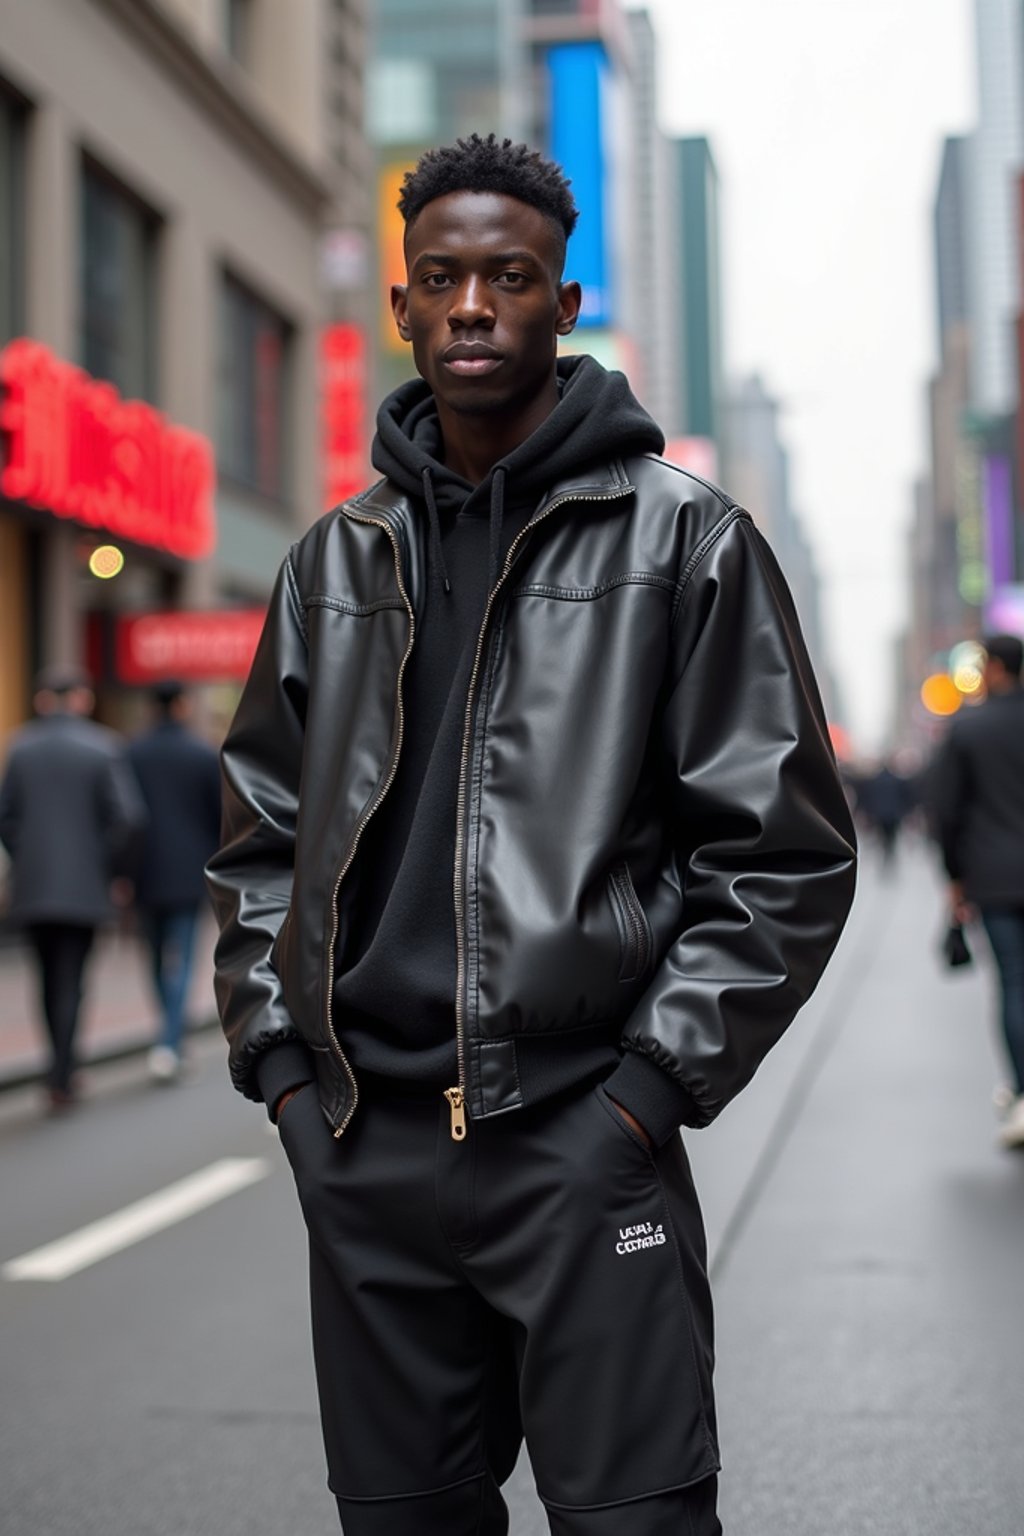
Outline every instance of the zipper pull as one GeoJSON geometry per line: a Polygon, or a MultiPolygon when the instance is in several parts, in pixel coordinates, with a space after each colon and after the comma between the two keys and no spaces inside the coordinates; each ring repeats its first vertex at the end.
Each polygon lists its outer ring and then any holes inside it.
{"type": "Polygon", "coordinates": [[[453,1140],[460,1141],[465,1139],[467,1130],[464,1093],[461,1087],[457,1086],[444,1091],[444,1096],[450,1106],[451,1122],[451,1135],[453,1140]]]}

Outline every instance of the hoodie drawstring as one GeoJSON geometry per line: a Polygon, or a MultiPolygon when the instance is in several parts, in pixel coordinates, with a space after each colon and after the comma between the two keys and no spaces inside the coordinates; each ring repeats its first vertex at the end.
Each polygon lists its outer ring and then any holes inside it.
{"type": "MultiPolygon", "coordinates": [[[[500,465],[494,469],[491,488],[489,521],[490,541],[490,563],[489,588],[493,589],[499,577],[502,551],[502,538],[505,489],[508,473],[506,466],[500,465]]],[[[421,474],[423,494],[427,509],[434,564],[447,594],[451,592],[450,580],[444,559],[439,516],[430,468],[425,466],[421,474]]]]}
{"type": "Polygon", "coordinates": [[[444,592],[451,593],[451,585],[444,559],[439,517],[430,470],[426,465],[422,471],[422,480],[424,499],[426,503],[435,564],[442,581],[444,592]]]}
{"type": "Polygon", "coordinates": [[[498,579],[501,559],[502,531],[505,486],[508,472],[505,466],[499,464],[493,472],[490,503],[490,572],[489,587],[493,589],[498,579]]]}

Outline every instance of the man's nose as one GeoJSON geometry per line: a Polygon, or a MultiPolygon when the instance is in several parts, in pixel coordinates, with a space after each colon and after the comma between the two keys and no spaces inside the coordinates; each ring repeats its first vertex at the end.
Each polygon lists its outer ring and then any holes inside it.
{"type": "Polygon", "coordinates": [[[450,325],[467,327],[493,324],[495,319],[491,287],[484,278],[471,274],[465,278],[456,289],[448,317],[450,325]]]}

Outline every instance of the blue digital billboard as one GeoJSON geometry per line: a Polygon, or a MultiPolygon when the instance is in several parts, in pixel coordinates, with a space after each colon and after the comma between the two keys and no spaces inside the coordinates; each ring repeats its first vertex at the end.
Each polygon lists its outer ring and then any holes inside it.
{"type": "Polygon", "coordinates": [[[584,292],[579,326],[604,327],[610,324],[612,305],[606,201],[606,161],[603,136],[608,63],[603,45],[597,41],[552,46],[547,55],[551,96],[551,155],[570,179],[580,218],[569,245],[565,278],[579,281],[584,292]]]}

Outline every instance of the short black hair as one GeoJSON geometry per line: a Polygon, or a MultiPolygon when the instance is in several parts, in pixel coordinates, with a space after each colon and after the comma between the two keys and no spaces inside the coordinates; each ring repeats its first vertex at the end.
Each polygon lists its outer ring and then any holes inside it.
{"type": "Polygon", "coordinates": [[[989,636],[982,642],[989,658],[999,661],[1010,676],[1019,679],[1024,661],[1024,642],[1017,636],[1006,634],[989,636]]]}
{"type": "Polygon", "coordinates": [[[169,715],[180,699],[184,696],[186,691],[183,683],[176,679],[167,678],[160,681],[151,690],[150,695],[151,701],[162,714],[169,715]]]}
{"type": "Polygon", "coordinates": [[[397,206],[408,228],[427,204],[440,197],[462,191],[496,193],[512,197],[540,211],[560,227],[567,242],[580,216],[570,189],[570,183],[559,166],[525,144],[516,144],[508,138],[499,141],[493,132],[484,137],[474,133],[453,145],[427,150],[404,179],[397,206]]]}
{"type": "Polygon", "coordinates": [[[88,673],[75,665],[64,665],[59,664],[45,667],[36,674],[33,685],[34,694],[49,692],[59,698],[64,698],[71,693],[83,690],[92,691],[93,683],[88,673]]]}

